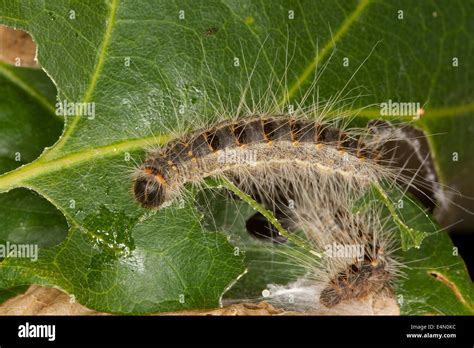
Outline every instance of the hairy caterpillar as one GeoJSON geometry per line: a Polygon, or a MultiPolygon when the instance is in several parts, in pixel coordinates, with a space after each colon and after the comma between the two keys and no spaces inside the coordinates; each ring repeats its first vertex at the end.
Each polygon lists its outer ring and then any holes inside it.
{"type": "Polygon", "coordinates": [[[221,177],[230,181],[242,191],[271,211],[294,237],[305,241],[311,252],[307,254],[296,251],[295,261],[303,265],[307,273],[295,282],[287,285],[269,284],[270,296],[265,299],[287,308],[287,297],[291,295],[298,310],[328,310],[332,313],[365,313],[352,308],[374,295],[383,294],[391,297],[393,281],[399,276],[400,264],[393,254],[399,247],[393,232],[379,216],[378,208],[372,206],[355,214],[352,210],[355,202],[363,196],[371,185],[386,180],[396,186],[397,180],[410,181],[399,173],[401,169],[391,166],[391,153],[384,146],[398,139],[394,128],[383,129],[378,124],[360,128],[348,128],[349,119],[344,112],[336,113],[336,105],[348,101],[341,90],[334,100],[328,100],[321,106],[319,102],[303,107],[308,97],[315,91],[316,79],[291,114],[275,100],[276,91],[270,89],[261,98],[271,101],[255,101],[249,106],[244,90],[239,107],[230,111],[222,110],[203,122],[183,130],[167,143],[149,151],[144,161],[138,166],[133,177],[133,193],[137,201],[146,208],[164,208],[185,193],[185,185],[189,183],[200,186],[206,177],[221,177]],[[330,254],[329,249],[359,248],[360,253],[330,254]],[[334,117],[328,117],[330,110],[334,117]]]}
{"type": "Polygon", "coordinates": [[[283,115],[269,117],[254,117],[234,122],[225,122],[192,135],[187,139],[179,139],[169,144],[164,148],[150,153],[138,171],[134,187],[135,196],[140,203],[146,207],[159,207],[174,195],[173,191],[177,191],[184,183],[201,180],[205,177],[238,171],[242,166],[279,165],[291,163],[304,166],[319,166],[328,170],[335,170],[346,175],[352,175],[353,166],[362,175],[366,164],[361,166],[360,161],[368,160],[377,160],[380,156],[361,141],[334,127],[305,119],[288,118],[283,115]],[[226,150],[239,150],[243,160],[223,158],[226,150]],[[245,154],[256,153],[253,161],[245,160],[245,154]],[[348,153],[359,161],[349,160],[348,153]]]}
{"type": "MultiPolygon", "coordinates": [[[[370,183],[389,176],[390,170],[383,166],[381,141],[374,132],[363,129],[345,131],[328,122],[303,114],[298,117],[289,115],[257,116],[221,122],[211,127],[172,141],[161,148],[152,150],[135,175],[134,189],[135,197],[145,207],[160,208],[179,194],[186,182],[198,183],[208,176],[223,176],[233,181],[244,191],[248,192],[274,211],[282,211],[282,197],[276,198],[275,188],[294,186],[293,190],[285,192],[283,202],[294,201],[297,209],[282,212],[292,229],[303,228],[309,239],[313,239],[315,251],[334,241],[346,245],[361,245],[364,249],[362,259],[354,260],[354,255],[342,260],[335,258],[330,261],[337,272],[325,278],[326,286],[320,293],[320,303],[327,307],[332,307],[345,300],[362,298],[369,293],[388,289],[395,272],[387,265],[391,250],[385,255],[387,237],[367,230],[363,231],[358,225],[366,225],[371,216],[354,216],[347,210],[353,200],[361,195],[370,183]],[[323,205],[316,214],[311,214],[311,208],[306,206],[315,199],[323,205]],[[241,162],[237,156],[226,158],[226,152],[234,150],[245,159],[241,162]],[[327,231],[331,228],[337,229],[324,238],[319,231],[327,231]],[[248,153],[256,153],[250,161],[248,153]],[[333,198],[334,193],[339,196],[337,201],[333,198]]],[[[316,268],[320,268],[324,260],[318,260],[316,268]]]]}

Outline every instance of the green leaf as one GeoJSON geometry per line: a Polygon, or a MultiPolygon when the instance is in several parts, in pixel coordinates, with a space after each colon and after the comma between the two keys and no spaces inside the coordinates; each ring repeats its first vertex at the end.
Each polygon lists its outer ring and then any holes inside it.
{"type": "Polygon", "coordinates": [[[397,283],[397,295],[401,313],[407,315],[474,315],[474,287],[470,278],[463,260],[456,252],[448,235],[445,231],[431,233],[425,240],[420,249],[412,249],[403,254],[403,261],[408,268],[401,270],[406,274],[397,283]]]}
{"type": "Polygon", "coordinates": [[[423,211],[419,204],[416,203],[411,195],[404,192],[400,188],[395,186],[391,187],[386,183],[374,183],[365,195],[355,202],[353,210],[355,212],[365,209],[368,205],[380,202],[382,202],[391,218],[398,228],[400,235],[402,250],[406,251],[413,247],[419,248],[423,240],[427,235],[427,231],[431,230],[435,226],[427,212],[423,211]]]}
{"type": "Polygon", "coordinates": [[[403,274],[395,283],[398,302],[402,314],[427,315],[465,315],[474,313],[474,288],[463,260],[457,253],[446,231],[442,230],[420,206],[419,202],[409,194],[402,192],[399,188],[376,184],[372,186],[368,193],[356,203],[355,210],[363,209],[369,204],[384,204],[385,209],[381,214],[391,217],[390,223],[399,231],[399,240],[402,247],[397,256],[404,266],[401,270],[403,274]]]}
{"type": "Polygon", "coordinates": [[[43,152],[44,148],[53,144],[60,135],[63,127],[63,121],[55,115],[53,105],[56,91],[54,86],[44,72],[34,69],[16,68],[0,62],[0,173],[6,172],[33,161],[43,152]]]}
{"type": "Polygon", "coordinates": [[[372,186],[368,194],[359,201],[355,209],[362,209],[368,204],[384,204],[386,209],[382,213],[384,217],[391,216],[390,223],[385,226],[389,229],[392,224],[399,232],[399,239],[402,247],[397,255],[403,266],[401,270],[403,274],[395,283],[397,297],[400,308],[402,314],[427,315],[457,315],[474,313],[474,288],[462,258],[458,255],[446,231],[442,230],[420,206],[419,202],[409,194],[402,192],[399,188],[376,184],[372,186]],[[379,200],[374,201],[378,196],[379,200]]]}
{"type": "MultiPolygon", "coordinates": [[[[55,94],[55,88],[47,76],[41,70],[15,68],[0,62],[0,174],[30,162],[39,156],[45,147],[52,145],[59,135],[62,129],[62,120],[55,115],[52,106],[55,94]]],[[[66,235],[67,227],[64,217],[55,207],[37,194],[26,189],[16,189],[0,196],[0,217],[3,225],[0,231],[0,242],[36,244],[40,247],[50,246],[59,243],[66,235]]]]}
{"type": "Polygon", "coordinates": [[[371,187],[369,197],[380,197],[378,204],[384,203],[386,209],[381,213],[385,216],[391,216],[390,222],[398,228],[402,248],[397,254],[403,265],[401,271],[403,275],[395,282],[397,298],[402,314],[426,315],[449,315],[474,314],[474,288],[463,260],[457,253],[447,232],[441,229],[421,207],[419,202],[409,194],[402,192],[399,188],[376,184],[371,187]]]}
{"type": "Polygon", "coordinates": [[[2,223],[2,227],[0,230],[0,244],[7,242],[18,244],[33,244],[41,248],[55,245],[61,242],[65,237],[67,233],[67,225],[63,215],[50,203],[35,193],[25,189],[15,189],[10,192],[0,195],[0,215],[2,223]]]}
{"type": "MultiPolygon", "coordinates": [[[[347,108],[378,104],[389,99],[420,102],[425,108],[425,118],[451,114],[453,109],[472,113],[472,95],[469,91],[474,71],[465,64],[454,70],[452,64],[453,55],[467,63],[473,49],[469,39],[473,29],[468,15],[474,11],[472,3],[399,2],[343,1],[333,3],[310,1],[210,1],[193,2],[171,1],[14,1],[0,0],[0,23],[28,30],[38,45],[38,61],[56,84],[60,101],[95,104],[94,116],[67,116],[64,132],[56,144],[34,161],[0,177],[0,193],[21,187],[34,190],[51,202],[67,219],[70,229],[67,239],[58,246],[42,249],[38,264],[25,264],[24,260],[6,260],[1,263],[0,278],[3,287],[34,282],[63,288],[89,307],[113,312],[134,313],[215,305],[225,288],[243,271],[227,241],[202,229],[192,207],[180,210],[174,205],[155,215],[137,205],[130,192],[133,163],[143,159],[144,147],[167,141],[178,124],[192,124],[197,115],[211,118],[223,104],[232,115],[238,108],[241,93],[248,84],[250,96],[261,97],[270,88],[282,106],[295,102],[308,90],[315,70],[329,65],[318,81],[321,102],[342,90],[361,63],[374,51],[347,88],[362,86],[370,92],[347,108]],[[175,276],[184,279],[184,286],[178,287],[176,278],[170,278],[172,286],[157,293],[152,291],[164,277],[156,268],[162,260],[155,257],[156,246],[162,239],[172,245],[182,243],[184,249],[172,250],[171,263],[177,266],[175,276]],[[139,273],[137,264],[122,264],[128,249],[143,251],[145,260],[152,260],[152,272],[137,278],[130,277],[131,272],[139,273]],[[203,284],[204,279],[214,284],[190,290],[184,304],[175,301],[177,293],[195,283],[203,284]],[[210,240],[217,241],[214,249],[194,247],[196,239],[201,246],[210,240]],[[193,225],[183,232],[183,216],[193,225]],[[222,271],[214,268],[212,264],[229,265],[222,271]],[[348,68],[340,63],[347,57],[350,63],[348,68]],[[404,20],[398,18],[399,9],[404,10],[404,20]],[[255,63],[255,69],[250,83],[248,77],[255,63]],[[156,237],[147,243],[141,236],[156,237]],[[177,112],[180,105],[184,105],[184,114],[177,112]],[[239,58],[240,66],[234,66],[235,58],[239,58]]],[[[366,108],[358,116],[372,118],[379,117],[379,108],[366,108]]]]}
{"type": "MultiPolygon", "coordinates": [[[[255,299],[261,296],[262,291],[267,288],[267,284],[285,284],[295,280],[306,273],[306,269],[292,258],[290,252],[295,252],[292,243],[278,244],[263,240],[259,240],[249,234],[246,229],[246,222],[256,211],[246,202],[239,200],[234,200],[227,198],[219,192],[211,194],[206,192],[206,195],[202,194],[199,200],[201,205],[206,207],[204,223],[210,228],[224,231],[230,239],[231,243],[237,247],[236,251],[245,257],[246,272],[233,287],[226,292],[224,298],[234,300],[255,299]]],[[[301,258],[301,250],[297,247],[296,251],[301,258]]]]}
{"type": "Polygon", "coordinates": [[[55,247],[41,250],[39,262],[34,263],[27,260],[4,261],[2,265],[2,276],[0,280],[0,287],[9,288],[18,284],[32,282],[45,285],[54,284],[74,295],[79,302],[101,311],[138,314],[152,311],[171,311],[179,309],[212,308],[217,307],[224,287],[229,285],[242,271],[242,258],[233,254],[233,249],[227,242],[225,237],[217,233],[203,230],[191,207],[186,205],[179,214],[169,209],[144,218],[141,224],[129,219],[123,212],[112,212],[103,207],[97,215],[89,217],[88,229],[77,225],[72,228],[65,242],[55,247]]]}
{"type": "MultiPolygon", "coordinates": [[[[16,68],[0,62],[0,173],[6,172],[32,161],[40,155],[44,148],[53,144],[61,133],[63,126],[63,121],[54,114],[53,104],[56,93],[56,89],[44,72],[34,69],[16,68]]],[[[41,248],[58,244],[64,239],[67,233],[67,224],[63,215],[53,205],[33,191],[18,188],[7,193],[0,195],[0,244],[24,244],[35,245],[41,248]]],[[[0,297],[0,302],[23,291],[24,287],[2,290],[0,297]]]]}

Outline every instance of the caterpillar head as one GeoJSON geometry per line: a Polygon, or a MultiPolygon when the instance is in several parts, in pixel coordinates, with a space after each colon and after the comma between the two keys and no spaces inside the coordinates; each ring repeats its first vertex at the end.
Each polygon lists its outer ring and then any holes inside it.
{"type": "Polygon", "coordinates": [[[320,302],[327,307],[332,307],[345,300],[356,299],[362,298],[372,293],[376,293],[387,287],[391,277],[385,268],[385,262],[380,260],[369,261],[365,260],[362,264],[353,264],[347,269],[339,273],[321,293],[320,298],[320,302]]]}
{"type": "Polygon", "coordinates": [[[155,168],[145,166],[140,168],[136,176],[133,189],[136,200],[145,208],[159,208],[167,201],[169,196],[168,191],[168,185],[164,176],[158,172],[155,168]]]}

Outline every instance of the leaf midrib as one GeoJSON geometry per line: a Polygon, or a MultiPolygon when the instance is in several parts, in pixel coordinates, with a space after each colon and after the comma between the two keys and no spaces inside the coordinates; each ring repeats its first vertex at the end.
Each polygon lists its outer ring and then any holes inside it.
{"type": "Polygon", "coordinates": [[[0,176],[0,193],[5,192],[18,187],[34,188],[36,187],[27,181],[42,174],[56,171],[66,167],[83,163],[92,158],[104,158],[109,156],[118,155],[127,151],[131,151],[135,149],[141,149],[151,145],[164,144],[171,138],[167,135],[157,135],[138,139],[128,140],[99,147],[91,148],[69,154],[50,160],[41,157],[32,162],[0,176]]]}

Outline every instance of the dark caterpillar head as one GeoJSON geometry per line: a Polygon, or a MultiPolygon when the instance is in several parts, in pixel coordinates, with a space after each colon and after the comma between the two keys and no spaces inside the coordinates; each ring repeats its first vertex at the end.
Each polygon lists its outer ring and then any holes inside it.
{"type": "Polygon", "coordinates": [[[325,306],[330,308],[345,300],[356,299],[361,299],[372,293],[377,293],[388,285],[390,279],[390,275],[385,269],[385,262],[378,260],[370,262],[366,260],[361,264],[353,264],[346,270],[339,273],[320,294],[320,302],[325,306]]]}
{"type": "Polygon", "coordinates": [[[145,169],[140,175],[139,174],[135,180],[133,189],[135,198],[143,207],[150,208],[158,208],[167,200],[167,196],[166,183],[159,174],[155,175],[147,173],[145,169]]]}

